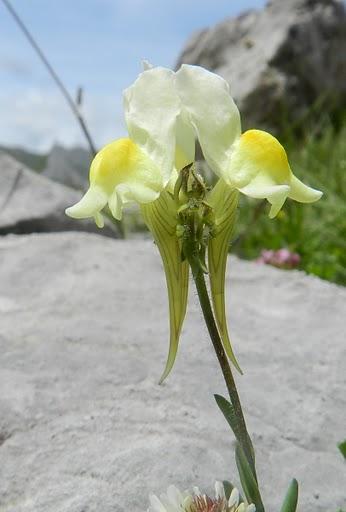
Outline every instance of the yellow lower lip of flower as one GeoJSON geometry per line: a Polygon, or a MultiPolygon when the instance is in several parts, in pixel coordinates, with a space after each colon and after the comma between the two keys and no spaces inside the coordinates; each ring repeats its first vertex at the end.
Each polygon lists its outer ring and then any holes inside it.
{"type": "Polygon", "coordinates": [[[275,137],[267,132],[260,130],[252,129],[243,133],[241,137],[241,141],[243,145],[248,146],[253,155],[254,160],[264,167],[276,169],[286,170],[289,165],[287,155],[285,149],[275,137]]]}
{"type": "Polygon", "coordinates": [[[117,219],[121,218],[122,205],[130,201],[134,201],[144,204],[155,200],[158,196],[163,187],[162,176],[159,168],[144,151],[129,138],[121,138],[107,145],[99,151],[92,162],[90,170],[90,188],[82,199],[77,204],[66,210],[67,215],[76,218],[84,218],[93,217],[100,228],[103,224],[101,210],[108,204],[113,216],[117,219]]]}
{"type": "Polygon", "coordinates": [[[96,184],[105,188],[111,194],[115,186],[122,182],[126,182],[131,176],[136,174],[137,169],[145,158],[145,156],[138,146],[130,138],[121,138],[107,145],[97,153],[91,165],[89,174],[90,184],[96,184]]]}
{"type": "Polygon", "coordinates": [[[251,197],[261,199],[267,199],[272,205],[269,215],[271,218],[275,217],[288,197],[305,203],[317,201],[321,197],[322,193],[305,185],[292,174],[285,149],[275,137],[265,131],[257,130],[247,130],[234,145],[228,170],[224,180],[232,187],[236,188],[241,192],[251,197]]]}
{"type": "Polygon", "coordinates": [[[231,158],[231,166],[232,170],[230,174],[231,178],[238,188],[245,186],[258,175],[262,175],[268,186],[270,184],[289,185],[291,173],[286,152],[284,148],[277,139],[267,132],[253,129],[243,133],[235,146],[235,150],[231,158]]]}

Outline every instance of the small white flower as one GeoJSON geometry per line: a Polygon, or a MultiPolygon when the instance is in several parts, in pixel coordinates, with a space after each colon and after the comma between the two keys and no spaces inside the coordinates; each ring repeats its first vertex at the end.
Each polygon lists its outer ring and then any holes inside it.
{"type": "Polygon", "coordinates": [[[201,493],[198,487],[193,487],[193,494],[186,491],[182,493],[173,485],[168,488],[167,493],[160,496],[160,500],[156,495],[150,495],[150,506],[147,512],[256,512],[254,504],[249,505],[243,502],[239,504],[239,494],[238,490],[234,488],[228,500],[226,499],[224,487],[220,481],[215,481],[215,497],[213,498],[201,493]]]}

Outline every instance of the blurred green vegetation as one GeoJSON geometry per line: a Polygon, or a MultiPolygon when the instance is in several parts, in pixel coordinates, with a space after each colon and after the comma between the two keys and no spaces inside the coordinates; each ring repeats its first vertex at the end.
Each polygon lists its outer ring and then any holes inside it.
{"type": "Polygon", "coordinates": [[[240,211],[237,234],[232,247],[232,252],[245,259],[253,259],[259,256],[262,249],[275,249],[286,248],[301,255],[300,269],[336,283],[346,285],[346,115],[343,123],[333,124],[328,118],[317,123],[304,133],[297,134],[287,133],[279,137],[287,151],[293,173],[307,184],[323,191],[324,195],[316,204],[302,204],[287,200],[283,209],[273,221],[269,219],[267,213],[269,209],[268,204],[252,200],[242,196],[240,202],[240,211]]]}

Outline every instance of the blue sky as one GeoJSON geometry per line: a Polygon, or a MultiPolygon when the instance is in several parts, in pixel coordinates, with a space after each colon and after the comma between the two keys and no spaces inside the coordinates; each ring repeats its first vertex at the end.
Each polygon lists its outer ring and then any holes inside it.
{"type": "MultiPolygon", "coordinates": [[[[245,9],[262,7],[266,0],[171,0],[60,0],[56,2],[44,0],[11,0],[12,4],[40,45],[70,92],[74,93],[80,84],[84,89],[84,99],[83,110],[96,144],[101,145],[126,133],[123,122],[121,93],[123,89],[132,83],[140,70],[140,62],[144,57],[156,65],[173,66],[186,41],[194,31],[213,25],[226,17],[236,15],[245,9]]],[[[80,130],[54,83],[0,0],[0,144],[19,145],[38,151],[48,150],[55,141],[68,146],[85,143],[80,130]]]]}

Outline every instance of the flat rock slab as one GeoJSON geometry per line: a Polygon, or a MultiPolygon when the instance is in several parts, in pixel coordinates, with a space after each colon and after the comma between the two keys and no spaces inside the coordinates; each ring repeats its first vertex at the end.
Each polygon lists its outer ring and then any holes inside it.
{"type": "MultiPolygon", "coordinates": [[[[93,220],[87,219],[80,221],[66,217],[64,210],[81,199],[82,193],[55,182],[29,169],[9,155],[4,152],[0,151],[0,235],[11,233],[19,234],[36,232],[77,231],[97,232],[98,230],[93,220]]],[[[101,234],[108,236],[117,236],[117,230],[107,223],[106,228],[101,234]]]]}
{"type": "MultiPolygon", "coordinates": [[[[0,399],[0,512],[139,512],[147,509],[149,491],[162,493],[171,482],[185,489],[195,484],[210,492],[215,478],[238,481],[233,456],[233,437],[214,402],[213,393],[226,393],[194,293],[190,293],[190,303],[177,362],[172,373],[162,387],[157,385],[167,354],[168,324],[166,292],[163,271],[156,247],[149,241],[120,241],[84,233],[56,233],[19,236],[11,235],[0,239],[0,342],[1,346],[0,399]]],[[[259,475],[268,512],[277,512],[291,477],[296,477],[301,484],[300,509],[306,512],[335,512],[346,505],[346,466],[336,446],[346,435],[346,385],[344,327],[346,290],[299,272],[287,272],[231,258],[227,283],[229,320],[236,353],[246,375],[237,378],[248,424],[256,449],[259,475]]]]}

